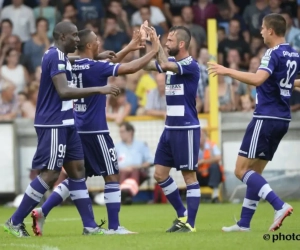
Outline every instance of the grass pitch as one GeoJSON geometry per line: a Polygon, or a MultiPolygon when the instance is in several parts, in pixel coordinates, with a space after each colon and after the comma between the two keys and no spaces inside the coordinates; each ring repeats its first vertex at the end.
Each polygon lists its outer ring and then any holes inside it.
{"type": "MultiPolygon", "coordinates": [[[[122,225],[133,231],[140,232],[136,235],[111,235],[85,236],[81,235],[82,231],[82,225],[78,214],[74,206],[69,206],[57,207],[51,211],[46,221],[43,237],[33,237],[26,239],[19,239],[0,230],[0,250],[21,250],[25,249],[56,250],[92,250],[96,249],[107,250],[168,250],[181,249],[186,250],[193,249],[224,250],[285,249],[300,249],[300,239],[299,216],[296,212],[300,210],[300,202],[289,202],[294,208],[294,214],[286,219],[282,228],[274,233],[267,232],[273,220],[273,211],[271,206],[267,203],[260,203],[251,225],[251,232],[225,233],[221,231],[221,226],[229,226],[234,224],[233,216],[239,217],[241,204],[201,204],[196,223],[197,233],[180,234],[178,233],[165,233],[165,231],[171,224],[176,215],[169,204],[157,205],[140,205],[124,206],[121,208],[120,219],[122,225]],[[289,234],[298,234],[298,242],[294,236],[295,240],[283,240],[283,235],[287,236],[289,234]],[[278,237],[281,232],[281,241],[272,242],[273,237],[278,237]],[[263,237],[268,238],[265,234],[269,234],[270,240],[264,240],[263,237]]],[[[101,219],[106,219],[106,207],[94,206],[95,217],[99,223],[101,219]]],[[[9,208],[0,208],[0,222],[3,223],[10,217],[14,210],[9,208]]],[[[30,217],[25,220],[28,231],[32,236],[30,217]]]]}

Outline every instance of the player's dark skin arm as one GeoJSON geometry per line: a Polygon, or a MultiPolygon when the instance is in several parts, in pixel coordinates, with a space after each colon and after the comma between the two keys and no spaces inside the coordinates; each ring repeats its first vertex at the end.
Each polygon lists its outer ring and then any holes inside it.
{"type": "Polygon", "coordinates": [[[152,58],[156,55],[156,51],[151,50],[151,51],[147,53],[147,54],[140,58],[132,61],[128,63],[122,63],[118,69],[118,75],[129,74],[134,73],[143,68],[147,65],[152,58]]]}
{"type": "Polygon", "coordinates": [[[52,78],[52,80],[59,95],[61,99],[71,99],[84,98],[92,95],[99,94],[107,94],[112,93],[112,94],[117,96],[119,93],[119,88],[113,85],[109,85],[102,87],[81,88],[73,88],[68,86],[68,82],[65,73],[61,73],[56,75],[52,78]]]}

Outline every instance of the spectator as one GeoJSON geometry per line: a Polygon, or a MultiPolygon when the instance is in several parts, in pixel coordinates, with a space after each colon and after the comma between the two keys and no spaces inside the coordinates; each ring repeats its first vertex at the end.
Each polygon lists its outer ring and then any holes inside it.
{"type": "MultiPolygon", "coordinates": [[[[134,13],[131,18],[131,25],[134,26],[138,26],[142,24],[143,23],[143,19],[141,15],[143,12],[144,14],[143,8],[151,9],[150,10],[150,18],[147,20],[154,26],[161,26],[165,32],[168,30],[167,26],[166,19],[161,10],[158,8],[154,6],[150,6],[148,3],[143,5],[139,8],[139,10],[134,13]],[[142,9],[142,13],[141,11],[142,9]]],[[[150,1],[145,1],[148,2],[150,1]]]]}
{"type": "MultiPolygon", "coordinates": [[[[97,21],[93,20],[89,20],[91,21],[87,21],[84,26],[84,29],[88,29],[92,31],[98,36],[100,36],[100,29],[97,21]]],[[[102,45],[102,38],[99,39],[99,40],[102,45]]]]}
{"type": "Polygon", "coordinates": [[[149,92],[147,99],[147,102],[145,108],[145,114],[147,115],[159,117],[161,118],[165,118],[166,114],[166,95],[172,95],[172,91],[168,89],[166,94],[165,92],[165,88],[169,87],[165,85],[165,74],[156,74],[156,79],[157,87],[149,92]]]}
{"type": "Polygon", "coordinates": [[[131,204],[132,200],[132,197],[136,195],[138,191],[138,186],[140,186],[144,180],[148,178],[148,168],[152,165],[153,161],[153,156],[152,156],[149,148],[146,143],[135,139],[134,136],[135,131],[133,126],[129,123],[126,122],[121,124],[119,129],[120,135],[122,141],[116,144],[115,147],[118,157],[119,170],[120,178],[120,186],[122,198],[122,203],[131,204]]]}
{"type": "MultiPolygon", "coordinates": [[[[237,110],[241,110],[242,109],[240,96],[244,95],[248,94],[248,85],[239,81],[235,80],[236,79],[231,78],[234,96],[234,100],[235,106],[237,110]]],[[[239,66],[240,64],[240,56],[238,50],[234,49],[230,49],[228,52],[227,57],[227,62],[229,63],[229,67],[236,70],[240,71],[241,70],[239,66]]]]}
{"type": "Polygon", "coordinates": [[[259,32],[260,32],[261,25],[261,21],[263,21],[259,18],[265,14],[263,13],[266,13],[268,7],[267,2],[266,0],[255,0],[255,2],[254,3],[247,6],[244,11],[243,16],[243,17],[245,21],[248,26],[250,33],[250,35],[256,34],[259,32]]]}
{"type": "Polygon", "coordinates": [[[40,3],[38,7],[34,8],[34,13],[35,19],[37,19],[41,17],[45,18],[48,22],[48,28],[47,33],[48,39],[52,41],[52,35],[55,24],[61,19],[61,15],[60,13],[55,7],[49,6],[49,1],[51,0],[40,0],[40,3]]]}
{"type": "MultiPolygon", "coordinates": [[[[259,57],[252,57],[250,61],[250,63],[248,72],[253,73],[255,73],[259,67],[260,65],[260,61],[261,61],[259,57]]],[[[251,85],[248,85],[248,92],[251,98],[252,102],[252,107],[255,107],[255,101],[253,100],[256,100],[256,87],[251,85]]]]}
{"type": "Polygon", "coordinates": [[[191,7],[194,1],[195,0],[179,0],[181,1],[173,0],[164,0],[164,8],[163,8],[165,16],[166,16],[170,24],[172,22],[173,16],[176,16],[181,15],[182,11],[183,8],[187,7],[191,7]]]}
{"type": "Polygon", "coordinates": [[[26,83],[30,82],[29,81],[29,78],[28,73],[24,66],[22,66],[19,62],[19,58],[20,54],[17,50],[13,49],[9,49],[6,53],[5,60],[6,60],[6,64],[1,67],[1,76],[7,80],[11,81],[16,87],[16,93],[17,93],[24,90],[26,83]]]}
{"type": "Polygon", "coordinates": [[[108,4],[108,11],[114,14],[117,18],[118,24],[122,30],[126,31],[127,35],[131,37],[132,35],[132,31],[128,18],[127,13],[126,11],[122,9],[122,4],[121,0],[110,0],[108,4]]]}
{"type": "Polygon", "coordinates": [[[243,112],[253,112],[254,110],[252,104],[252,100],[250,95],[247,94],[245,95],[240,96],[242,109],[243,112]]]}
{"type": "Polygon", "coordinates": [[[242,17],[238,14],[232,12],[227,4],[221,4],[219,7],[219,15],[217,18],[217,22],[219,27],[224,27],[227,35],[229,35],[229,24],[231,19],[235,19],[239,20],[241,28],[239,34],[240,38],[242,38],[247,42],[249,43],[250,41],[250,34],[248,30],[245,22],[242,17]]]}
{"type": "MultiPolygon", "coordinates": [[[[148,25],[151,26],[155,27],[157,34],[159,34],[161,35],[168,32],[168,27],[164,17],[160,19],[160,15],[161,14],[153,12],[153,11],[157,8],[149,5],[145,5],[140,8],[138,14],[139,12],[140,19],[134,19],[133,20],[134,16],[133,14],[132,21],[132,25],[135,26],[140,25],[145,22],[143,21],[148,21],[148,25]]],[[[163,15],[162,12],[161,15],[163,15]]]]}
{"type": "Polygon", "coordinates": [[[5,56],[8,50],[10,49],[14,49],[18,51],[20,56],[19,57],[19,63],[25,66],[27,65],[27,60],[28,60],[22,52],[22,45],[21,41],[19,37],[15,35],[12,35],[7,38],[5,43],[4,43],[1,51],[0,60],[0,65],[2,65],[5,59],[5,56]]]}
{"type": "Polygon", "coordinates": [[[0,48],[3,48],[3,46],[6,42],[7,39],[12,35],[13,25],[10,19],[4,19],[1,21],[0,28],[1,33],[0,36],[0,48]]]}
{"type": "Polygon", "coordinates": [[[138,107],[138,99],[134,92],[129,89],[126,88],[127,76],[125,75],[121,75],[117,77],[111,77],[110,81],[114,84],[120,88],[126,89],[125,90],[126,98],[131,107],[131,111],[129,115],[135,115],[138,107]]]}
{"type": "Polygon", "coordinates": [[[192,7],[188,6],[184,7],[183,7],[181,11],[181,15],[183,20],[183,25],[189,29],[192,35],[195,39],[199,48],[201,47],[207,43],[206,39],[206,32],[203,27],[193,23],[194,16],[192,7]]]}
{"type": "Polygon", "coordinates": [[[45,52],[50,46],[50,41],[49,41],[47,33],[48,29],[48,23],[47,19],[41,17],[36,20],[36,32],[32,37],[32,38],[25,43],[24,48],[24,54],[28,60],[27,59],[29,71],[30,73],[34,73],[35,69],[39,66],[41,65],[42,58],[45,52]]]}
{"type": "MultiPolygon", "coordinates": [[[[219,107],[219,111],[223,112],[227,112],[235,110],[235,97],[233,88],[232,84],[232,80],[230,77],[224,76],[220,76],[219,74],[218,79],[218,93],[219,107]]],[[[210,86],[206,87],[205,96],[204,110],[205,114],[210,112],[209,107],[209,87],[210,86]]]]}
{"type": "Polygon", "coordinates": [[[101,20],[104,16],[104,12],[102,4],[102,1],[96,0],[75,0],[76,10],[77,8],[78,13],[78,17],[79,21],[84,22],[88,21],[89,20],[97,20],[100,22],[101,20]]]}
{"type": "Polygon", "coordinates": [[[250,45],[250,52],[251,56],[256,56],[261,48],[264,47],[263,39],[261,35],[259,34],[255,35],[253,35],[250,40],[251,40],[250,45]]]}
{"type": "Polygon", "coordinates": [[[128,115],[130,114],[131,110],[131,106],[127,100],[126,97],[126,93],[124,88],[122,88],[121,87],[119,96],[116,97],[111,95],[107,98],[106,115],[107,118],[112,120],[118,124],[121,124],[128,115]]]}
{"type": "Polygon", "coordinates": [[[200,147],[198,161],[198,166],[197,177],[200,187],[207,186],[212,187],[213,191],[211,199],[212,203],[219,203],[219,187],[220,183],[224,182],[225,178],[224,179],[223,166],[220,165],[221,159],[221,154],[220,150],[216,144],[210,141],[205,131],[201,128],[200,147]]]}
{"type": "Polygon", "coordinates": [[[226,32],[224,27],[220,27],[220,25],[217,30],[217,34],[218,44],[219,44],[223,41],[225,40],[226,36],[226,32]]]}
{"type": "Polygon", "coordinates": [[[227,0],[229,7],[230,5],[231,12],[233,12],[233,13],[242,15],[243,14],[246,7],[255,0],[227,0]]]}
{"type": "Polygon", "coordinates": [[[204,104],[205,100],[205,90],[208,85],[208,81],[207,62],[209,61],[210,57],[207,48],[201,48],[199,54],[198,60],[200,71],[200,76],[198,84],[197,95],[198,98],[196,99],[197,101],[196,105],[198,113],[203,112],[204,104]]]}
{"type": "Polygon", "coordinates": [[[235,19],[232,19],[229,24],[229,34],[227,38],[226,38],[221,42],[220,43],[218,47],[218,62],[226,67],[230,66],[229,65],[226,59],[227,57],[228,50],[233,48],[238,50],[242,59],[239,66],[240,66],[245,69],[247,69],[249,64],[249,44],[246,43],[243,39],[239,37],[240,28],[240,24],[239,20],[235,19]]]}
{"type": "Polygon", "coordinates": [[[217,6],[212,3],[209,2],[209,0],[198,0],[197,4],[193,6],[194,19],[194,23],[201,26],[206,30],[207,30],[207,20],[211,18],[216,18],[218,14],[218,10],[217,6]]]}
{"type": "Polygon", "coordinates": [[[69,3],[64,6],[63,20],[61,21],[69,21],[76,25],[78,29],[79,30],[83,29],[84,25],[84,22],[79,20],[77,16],[78,11],[72,3],[69,3]]]}
{"type": "Polygon", "coordinates": [[[0,91],[1,89],[0,96],[0,121],[11,121],[15,119],[18,113],[18,106],[17,99],[15,93],[15,88],[14,84],[6,80],[2,80],[0,84],[0,91]]]}
{"type": "Polygon", "coordinates": [[[300,29],[294,26],[293,23],[292,15],[290,12],[286,11],[284,12],[282,12],[282,16],[285,18],[287,27],[286,32],[285,38],[287,42],[297,50],[300,51],[300,44],[298,43],[297,42],[297,38],[300,34],[300,29]]]}
{"type": "Polygon", "coordinates": [[[147,97],[149,92],[157,87],[157,85],[155,81],[155,75],[158,73],[154,72],[144,72],[144,74],[140,77],[138,82],[137,85],[136,92],[135,92],[139,100],[139,110],[137,111],[137,115],[144,114],[144,109],[147,102],[147,97]]]}
{"type": "Polygon", "coordinates": [[[12,0],[12,4],[3,8],[2,12],[1,13],[1,20],[5,19],[9,19],[12,21],[13,25],[13,34],[15,34],[19,36],[22,42],[25,42],[30,39],[31,34],[35,33],[35,20],[33,12],[33,10],[23,4],[23,0],[12,0]]]}
{"type": "Polygon", "coordinates": [[[29,87],[28,92],[28,99],[23,102],[21,106],[20,104],[20,108],[22,116],[22,117],[31,119],[33,120],[35,116],[36,107],[38,91],[39,90],[39,86],[35,84],[31,84],[29,87]]]}
{"type": "Polygon", "coordinates": [[[126,33],[119,28],[118,25],[116,16],[114,14],[110,14],[105,18],[105,22],[103,34],[104,44],[104,49],[109,50],[115,51],[117,52],[121,50],[123,45],[129,42],[129,38],[126,33]]]}
{"type": "Polygon", "coordinates": [[[266,15],[271,13],[275,13],[280,14],[282,11],[281,6],[280,8],[282,0],[269,0],[268,3],[268,8],[269,8],[265,14],[266,15]]]}

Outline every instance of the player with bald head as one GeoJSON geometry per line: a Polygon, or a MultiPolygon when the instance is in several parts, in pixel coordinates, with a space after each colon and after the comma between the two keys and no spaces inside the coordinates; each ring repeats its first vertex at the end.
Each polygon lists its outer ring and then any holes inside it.
{"type": "MultiPolygon", "coordinates": [[[[106,234],[130,234],[134,233],[119,225],[119,215],[121,200],[121,195],[119,181],[119,173],[117,157],[113,141],[109,134],[109,130],[106,120],[106,95],[97,95],[89,97],[77,99],[74,105],[75,117],[75,124],[81,139],[85,159],[86,177],[99,176],[103,176],[105,183],[104,191],[108,217],[108,230],[103,231],[106,234]]],[[[78,52],[80,59],[74,61],[73,72],[74,82],[78,88],[86,88],[106,85],[110,76],[116,76],[133,73],[143,68],[157,53],[159,49],[159,40],[155,33],[150,34],[150,38],[152,42],[152,50],[144,56],[129,63],[114,63],[107,61],[100,61],[92,60],[98,55],[99,41],[96,34],[90,30],[86,29],[79,32],[80,41],[78,45],[78,52]]],[[[41,208],[38,208],[32,211],[33,223],[33,229],[38,236],[42,230],[45,219],[52,208],[58,205],[70,195],[69,191],[70,187],[68,181],[63,181],[54,191],[41,208]]],[[[139,31],[135,31],[132,41],[127,46],[124,50],[129,51],[141,48],[140,43],[140,35],[139,31]]],[[[121,52],[119,52],[116,57],[119,58],[121,52]]]]}
{"type": "MultiPolygon", "coordinates": [[[[33,159],[32,166],[33,169],[38,169],[40,173],[29,185],[26,190],[21,204],[9,220],[4,224],[4,230],[17,237],[28,237],[29,235],[23,222],[28,215],[40,202],[46,191],[53,186],[57,179],[63,165],[69,177],[68,182],[71,197],[82,219],[84,229],[82,233],[86,235],[97,234],[103,234],[103,230],[95,223],[92,207],[85,181],[84,157],[80,139],[74,124],[73,103],[73,99],[84,98],[96,94],[109,94],[118,95],[120,89],[110,85],[88,88],[76,88],[72,80],[72,67],[68,59],[67,54],[75,51],[80,40],[78,36],[78,31],[76,26],[69,22],[61,22],[56,25],[53,32],[54,42],[54,46],[49,48],[45,53],[42,60],[42,71],[34,124],[37,135],[38,141],[37,149],[33,159]]],[[[42,234],[41,228],[37,230],[42,234]]]]}

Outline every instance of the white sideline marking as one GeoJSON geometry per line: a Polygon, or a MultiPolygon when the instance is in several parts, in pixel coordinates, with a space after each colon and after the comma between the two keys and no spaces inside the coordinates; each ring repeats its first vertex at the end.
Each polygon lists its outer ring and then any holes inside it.
{"type": "Polygon", "coordinates": [[[9,244],[0,244],[0,246],[6,247],[10,246],[10,247],[27,248],[33,249],[48,250],[60,250],[58,249],[60,248],[51,246],[45,245],[27,244],[18,244],[13,243],[9,244]]]}
{"type": "MultiPolygon", "coordinates": [[[[82,220],[79,218],[64,218],[62,219],[53,219],[45,220],[45,223],[58,222],[66,222],[73,221],[82,220]]],[[[31,224],[32,222],[32,220],[28,221],[25,221],[25,224],[31,224]]],[[[4,224],[0,224],[1,227],[5,225],[4,224]]]]}

